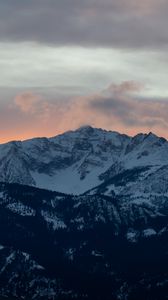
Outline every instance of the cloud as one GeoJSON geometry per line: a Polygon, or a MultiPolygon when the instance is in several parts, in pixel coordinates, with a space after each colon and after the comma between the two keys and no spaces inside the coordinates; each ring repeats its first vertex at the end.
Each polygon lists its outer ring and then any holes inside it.
{"type": "Polygon", "coordinates": [[[58,100],[53,103],[52,101],[44,98],[40,95],[29,91],[30,92],[25,92],[17,95],[14,100],[14,104],[13,108],[17,108],[22,113],[33,119],[40,121],[44,123],[48,122],[53,116],[53,115],[57,116],[57,118],[61,116],[61,114],[64,114],[67,109],[68,105],[68,103],[64,102],[58,100]]]}
{"type": "Polygon", "coordinates": [[[99,127],[132,135],[142,132],[147,132],[152,131],[157,134],[168,138],[168,102],[164,98],[154,99],[150,99],[143,96],[145,92],[145,87],[134,81],[124,82],[118,85],[112,84],[102,91],[83,97],[79,97],[63,101],[59,99],[51,100],[42,95],[31,92],[27,92],[18,94],[13,101],[13,105],[8,106],[4,104],[0,111],[0,128],[1,142],[16,139],[25,139],[37,136],[53,136],[68,130],[72,130],[86,124],[89,124],[95,127],[99,127]]]}
{"type": "Polygon", "coordinates": [[[96,113],[102,114],[108,118],[115,119],[118,124],[127,130],[140,131],[146,130],[163,131],[163,135],[165,134],[165,130],[167,130],[168,126],[167,113],[168,115],[168,104],[167,99],[149,99],[142,96],[138,94],[143,87],[137,83],[133,82],[124,82],[119,85],[112,85],[107,89],[108,93],[104,93],[104,92],[92,97],[88,104],[90,109],[96,113]]]}
{"type": "Polygon", "coordinates": [[[143,47],[158,48],[167,46],[168,35],[167,28],[168,23],[167,16],[168,2],[165,0],[156,1],[156,0],[96,0],[87,0],[83,1],[75,0],[63,0],[59,1],[47,0],[31,0],[27,1],[13,0],[0,0],[0,41],[22,41],[20,42],[31,41],[56,45],[76,45],[96,47],[106,47],[135,48],[143,47]]]}
{"type": "Polygon", "coordinates": [[[25,93],[20,94],[15,97],[14,102],[15,104],[21,111],[26,113],[33,114],[37,113],[37,112],[39,108],[40,103],[42,99],[39,95],[35,95],[29,92],[25,92],[25,93]]]}
{"type": "Polygon", "coordinates": [[[101,93],[106,96],[113,94],[114,95],[124,95],[136,92],[136,93],[141,91],[143,89],[143,85],[138,82],[132,81],[125,81],[119,84],[115,84],[113,83],[101,93]]]}

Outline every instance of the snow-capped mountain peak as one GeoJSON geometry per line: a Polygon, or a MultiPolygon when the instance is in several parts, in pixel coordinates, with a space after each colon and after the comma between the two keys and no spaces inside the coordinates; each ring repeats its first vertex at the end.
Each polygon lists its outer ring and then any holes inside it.
{"type": "Polygon", "coordinates": [[[132,137],[112,131],[108,131],[101,129],[92,127],[87,125],[80,128],[74,131],[69,131],[57,136],[50,138],[36,138],[24,141],[13,141],[6,144],[0,145],[0,181],[7,182],[12,182],[30,185],[68,193],[81,194],[99,185],[108,179],[127,170],[132,170],[136,168],[144,167],[149,169],[149,173],[153,170],[167,165],[168,157],[168,143],[164,138],[160,138],[152,133],[146,134],[141,133],[132,137]]]}

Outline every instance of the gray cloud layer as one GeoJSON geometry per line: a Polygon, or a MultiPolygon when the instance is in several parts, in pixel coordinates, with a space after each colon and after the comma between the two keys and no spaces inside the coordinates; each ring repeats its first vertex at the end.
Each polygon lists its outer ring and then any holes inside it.
{"type": "Polygon", "coordinates": [[[151,130],[161,129],[163,131],[168,128],[167,114],[168,112],[168,104],[167,99],[150,99],[143,97],[139,97],[138,93],[142,87],[136,83],[132,81],[133,82],[124,82],[119,85],[113,85],[111,86],[101,94],[95,96],[90,100],[89,105],[91,109],[100,112],[108,118],[114,119],[115,118],[122,124],[126,127],[133,128],[147,128],[151,130]]]}
{"type": "Polygon", "coordinates": [[[41,0],[0,0],[0,41],[33,41],[47,44],[64,45],[73,45],[105,47],[109,46],[116,47],[126,47],[130,48],[143,47],[155,48],[167,46],[168,40],[168,33],[167,29],[168,25],[167,13],[168,7],[168,2],[165,0],[156,1],[156,0],[95,0],[41,0]]]}

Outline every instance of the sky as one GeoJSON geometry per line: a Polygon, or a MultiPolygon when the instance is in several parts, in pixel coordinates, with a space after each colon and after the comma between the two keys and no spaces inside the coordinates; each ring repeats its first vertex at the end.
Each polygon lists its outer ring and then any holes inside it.
{"type": "Polygon", "coordinates": [[[46,0],[0,0],[0,143],[12,140],[20,140],[40,136],[54,136],[68,130],[73,130],[81,126],[85,125],[117,131],[131,135],[151,131],[161,136],[168,138],[168,47],[168,20],[167,16],[168,6],[168,0],[46,0]]]}

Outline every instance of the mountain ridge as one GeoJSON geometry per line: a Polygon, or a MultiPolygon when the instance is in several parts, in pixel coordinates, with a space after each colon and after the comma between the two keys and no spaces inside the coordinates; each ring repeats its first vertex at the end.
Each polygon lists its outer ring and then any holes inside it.
{"type": "Polygon", "coordinates": [[[129,169],[145,166],[152,168],[162,166],[167,164],[168,156],[168,140],[159,137],[152,133],[145,134],[141,133],[132,137],[112,131],[108,131],[98,128],[94,128],[90,126],[83,126],[74,131],[69,131],[57,136],[50,138],[35,138],[23,141],[14,141],[3,144],[0,144],[0,181],[32,185],[42,188],[46,188],[50,190],[54,190],[66,193],[81,194],[103,183],[107,176],[107,173],[111,177],[129,169]]]}
{"type": "Polygon", "coordinates": [[[46,139],[48,140],[56,138],[65,134],[73,133],[79,131],[77,132],[87,129],[93,129],[102,131],[111,133],[115,133],[132,138],[141,135],[147,136],[149,135],[153,135],[157,137],[165,140],[168,141],[168,139],[162,136],[158,135],[152,131],[144,132],[139,132],[134,135],[129,135],[125,133],[122,133],[118,131],[114,130],[109,130],[104,128],[91,126],[92,125],[84,125],[72,130],[68,130],[53,136],[36,136],[24,139],[12,139],[5,142],[0,143],[0,145],[5,145],[11,143],[19,142],[23,143],[23,142],[41,139],[46,139]]]}
{"type": "Polygon", "coordinates": [[[46,138],[29,140],[24,142],[13,142],[0,146],[0,282],[0,295],[8,299],[31,299],[42,300],[47,299],[70,300],[74,299],[117,300],[166,299],[168,288],[167,274],[168,258],[168,182],[168,141],[153,134],[139,134],[134,137],[130,137],[114,132],[107,132],[100,129],[95,129],[87,126],[76,131],[63,134],[50,140],[46,138]],[[49,189],[53,186],[57,191],[49,189]]]}
{"type": "Polygon", "coordinates": [[[116,197],[101,195],[87,195],[79,196],[65,195],[45,190],[41,190],[34,187],[15,184],[0,183],[0,294],[7,299],[18,299],[22,298],[26,300],[33,299],[42,300],[47,299],[70,300],[74,299],[117,300],[166,299],[168,286],[167,279],[167,271],[168,259],[167,255],[168,217],[167,197],[160,197],[156,203],[155,197],[145,202],[135,201],[129,197],[116,197]]]}

